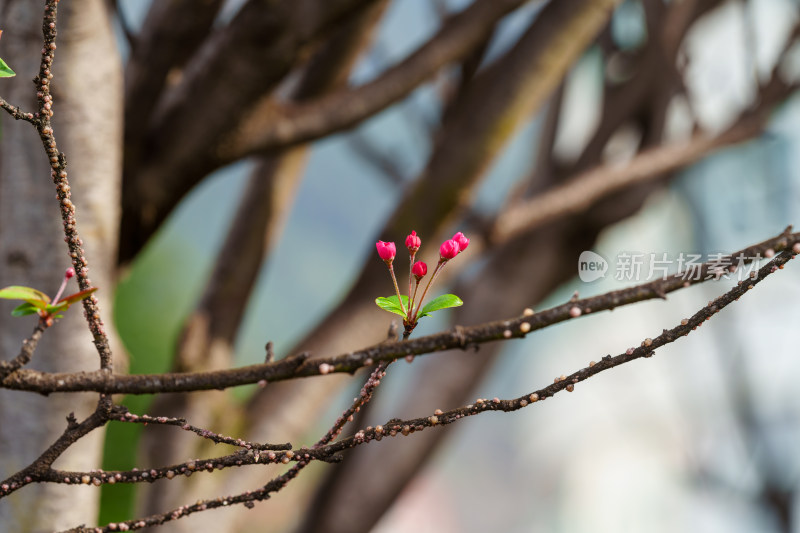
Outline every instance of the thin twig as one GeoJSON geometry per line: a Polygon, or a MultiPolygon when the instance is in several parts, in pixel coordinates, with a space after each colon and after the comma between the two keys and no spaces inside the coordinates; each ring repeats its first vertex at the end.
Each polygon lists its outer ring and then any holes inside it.
{"type": "Polygon", "coordinates": [[[17,120],[23,120],[35,125],[36,125],[37,121],[33,114],[28,112],[22,111],[19,107],[11,105],[7,101],[0,97],[0,108],[8,112],[11,116],[17,120]]]}
{"type": "Polygon", "coordinates": [[[18,355],[12,360],[8,362],[0,361],[0,381],[10,374],[21,368],[25,365],[29,363],[35,351],[39,341],[43,333],[48,326],[46,320],[40,319],[32,334],[26,339],[22,341],[22,346],[18,355]]]}

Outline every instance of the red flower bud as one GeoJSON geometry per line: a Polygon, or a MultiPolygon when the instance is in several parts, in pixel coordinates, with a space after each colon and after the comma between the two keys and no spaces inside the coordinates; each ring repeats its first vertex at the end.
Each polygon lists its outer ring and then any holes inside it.
{"type": "Polygon", "coordinates": [[[74,268],[70,267],[66,269],[65,274],[65,278],[68,279],[69,279],[75,276],[75,272],[74,268]]]}
{"type": "Polygon", "coordinates": [[[412,254],[419,250],[421,243],[421,239],[417,235],[415,231],[412,231],[411,234],[406,237],[405,244],[409,251],[412,254]]]}
{"type": "Polygon", "coordinates": [[[456,241],[459,245],[459,251],[462,252],[468,247],[469,243],[469,239],[465,237],[462,232],[458,232],[453,236],[452,240],[456,241]]]}
{"type": "Polygon", "coordinates": [[[427,274],[427,264],[421,261],[417,261],[412,268],[412,274],[416,277],[417,281],[418,281],[427,274]]]}
{"type": "Polygon", "coordinates": [[[377,251],[382,260],[388,263],[392,262],[396,254],[396,247],[394,242],[388,242],[378,241],[376,244],[377,251]]]}
{"type": "Polygon", "coordinates": [[[440,255],[442,260],[448,260],[454,258],[460,251],[460,247],[458,242],[454,240],[448,240],[444,241],[440,247],[440,255]]]}

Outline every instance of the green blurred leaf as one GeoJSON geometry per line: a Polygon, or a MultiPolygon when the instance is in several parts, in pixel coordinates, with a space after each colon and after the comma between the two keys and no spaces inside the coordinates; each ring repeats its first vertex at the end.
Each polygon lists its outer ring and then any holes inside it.
{"type": "Polygon", "coordinates": [[[39,308],[43,309],[50,301],[49,296],[33,288],[21,286],[10,286],[0,290],[0,298],[9,299],[23,300],[32,304],[39,308]]]}
{"type": "MultiPolygon", "coordinates": [[[[379,308],[404,317],[407,315],[402,310],[397,296],[394,295],[389,297],[378,297],[375,301],[379,308]]],[[[404,295],[401,296],[404,307],[408,305],[408,297],[404,295]]]]}
{"type": "Polygon", "coordinates": [[[38,312],[38,308],[35,306],[27,302],[25,302],[14,309],[11,314],[15,317],[20,317],[29,315],[34,314],[38,312]]]}
{"type": "Polygon", "coordinates": [[[445,294],[434,299],[427,303],[422,309],[420,313],[420,317],[424,316],[438,310],[455,307],[463,305],[463,301],[458,296],[451,294],[445,294]]]}
{"type": "Polygon", "coordinates": [[[16,74],[1,58],[0,60],[0,77],[12,77],[16,75],[16,74]]]}

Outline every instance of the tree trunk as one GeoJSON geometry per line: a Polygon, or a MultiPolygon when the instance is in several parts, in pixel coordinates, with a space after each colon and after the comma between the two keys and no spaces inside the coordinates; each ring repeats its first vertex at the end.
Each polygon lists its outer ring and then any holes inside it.
{"type": "MultiPolygon", "coordinates": [[[[84,240],[93,286],[97,286],[105,321],[110,323],[114,265],[118,232],[121,129],[121,67],[103,0],[73,0],[60,5],[58,49],[53,68],[54,132],[60,148],[66,155],[78,227],[84,240]]],[[[28,124],[3,116],[0,154],[0,287],[15,284],[33,286],[53,296],[67,267],[71,264],[63,238],[60,214],[48,161],[36,131],[28,124]]],[[[4,478],[33,462],[66,428],[65,416],[73,410],[78,418],[92,411],[97,395],[52,395],[48,398],[0,390],[0,478],[4,478]]],[[[4,530],[18,532],[50,531],[96,521],[99,489],[35,483],[0,501],[0,520],[4,530]]],[[[5,24],[0,54],[17,72],[17,77],[0,82],[0,93],[12,103],[32,112],[36,109],[36,91],[30,80],[37,74],[42,44],[41,24],[44,3],[26,0],[0,0],[0,16],[5,24]]],[[[97,369],[100,361],[78,306],[46,332],[29,367],[56,372],[97,369]]],[[[32,333],[36,318],[11,318],[12,302],[0,306],[0,344],[5,361],[17,354],[22,340],[32,333]]],[[[103,431],[95,431],[57,460],[53,467],[88,471],[100,465],[103,431]]]]}

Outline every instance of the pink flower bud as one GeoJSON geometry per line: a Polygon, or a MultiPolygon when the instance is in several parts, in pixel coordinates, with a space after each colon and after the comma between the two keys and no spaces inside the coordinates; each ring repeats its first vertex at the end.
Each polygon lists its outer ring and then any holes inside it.
{"type": "Polygon", "coordinates": [[[460,247],[458,242],[454,240],[448,240],[444,241],[440,247],[440,255],[442,260],[448,260],[454,258],[460,251],[460,247]]]}
{"type": "Polygon", "coordinates": [[[409,251],[412,254],[419,250],[421,243],[421,239],[417,235],[415,231],[412,231],[411,234],[406,237],[405,244],[409,251]]]}
{"type": "Polygon", "coordinates": [[[70,267],[66,269],[65,274],[65,278],[68,279],[69,279],[75,276],[76,273],[75,272],[74,268],[70,267]]]}
{"type": "Polygon", "coordinates": [[[416,277],[417,281],[418,281],[427,274],[427,264],[421,261],[417,261],[412,268],[412,274],[416,277]]]}
{"type": "Polygon", "coordinates": [[[452,240],[456,241],[459,245],[459,251],[462,252],[468,247],[469,243],[469,239],[465,237],[462,232],[458,232],[453,236],[452,240]]]}
{"type": "Polygon", "coordinates": [[[394,242],[388,242],[378,241],[376,244],[377,251],[382,260],[388,263],[392,262],[396,254],[396,247],[394,242]]]}

